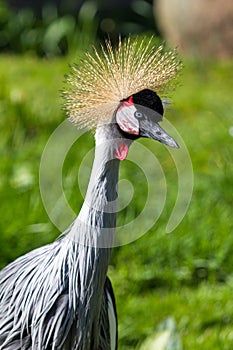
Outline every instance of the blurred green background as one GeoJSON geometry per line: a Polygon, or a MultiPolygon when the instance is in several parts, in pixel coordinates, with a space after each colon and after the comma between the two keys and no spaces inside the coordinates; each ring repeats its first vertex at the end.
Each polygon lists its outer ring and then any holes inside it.
{"type": "MultiPolygon", "coordinates": [[[[119,349],[139,349],[144,340],[153,334],[161,321],[169,317],[174,318],[184,349],[220,349],[229,350],[233,348],[233,222],[232,217],[233,195],[233,131],[232,82],[233,62],[231,58],[221,59],[183,54],[184,67],[179,88],[172,96],[172,104],[166,115],[183,138],[191,156],[194,172],[194,191],[189,209],[181,224],[170,235],[164,232],[177,195],[177,175],[175,166],[166,148],[156,142],[145,140],[139,141],[153,151],[165,172],[168,190],[165,208],[158,221],[150,231],[133,243],[114,249],[109,272],[116,295],[119,319],[119,349]]],[[[0,147],[1,160],[0,165],[0,267],[4,266],[12,260],[36,247],[54,240],[60,233],[49,220],[41,199],[39,184],[39,170],[41,155],[51,134],[65,118],[60,91],[63,87],[64,74],[69,72],[68,63],[78,62],[81,52],[108,35],[114,40],[121,34],[153,33],[161,36],[156,24],[151,1],[136,0],[127,2],[83,1],[36,2],[25,1],[20,9],[17,2],[0,3],[0,128],[1,132],[0,147]]],[[[63,184],[66,197],[75,212],[79,211],[83,199],[77,183],[77,173],[83,158],[94,145],[93,136],[87,132],[71,147],[63,166],[63,184]]],[[[147,193],[147,184],[142,181],[140,170],[127,161],[121,164],[121,178],[128,179],[134,186],[134,196],[129,206],[119,213],[118,223],[128,222],[136,213],[141,212],[147,193]]],[[[89,168],[84,176],[89,176],[89,168]]],[[[134,152],[133,145],[130,152],[134,152]]]]}

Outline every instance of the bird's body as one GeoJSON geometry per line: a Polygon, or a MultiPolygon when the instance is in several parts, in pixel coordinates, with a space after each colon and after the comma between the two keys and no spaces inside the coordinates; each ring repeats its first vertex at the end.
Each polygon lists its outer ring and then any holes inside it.
{"type": "MultiPolygon", "coordinates": [[[[110,281],[106,277],[114,236],[116,217],[116,207],[117,203],[116,188],[118,179],[119,159],[112,159],[112,144],[105,140],[103,130],[101,130],[100,135],[96,140],[97,146],[91,178],[84,203],[79,215],[64,235],[53,243],[32,251],[18,259],[3,269],[0,275],[1,291],[1,315],[5,317],[1,320],[0,343],[1,349],[17,350],[22,349],[69,349],[89,350],[101,349],[116,349],[116,332],[110,340],[110,328],[109,313],[116,308],[110,281]],[[13,299],[15,303],[9,307],[13,299]]],[[[107,129],[103,125],[101,129],[107,129]]]]}
{"type": "MultiPolygon", "coordinates": [[[[107,272],[113,244],[116,225],[117,201],[117,186],[120,160],[126,159],[129,147],[133,141],[140,137],[149,137],[173,147],[178,147],[175,142],[157,123],[162,120],[163,109],[161,100],[156,93],[148,89],[139,90],[140,84],[134,93],[119,100],[113,112],[109,113],[106,121],[107,109],[101,116],[96,126],[97,99],[101,97],[98,91],[92,105],[88,104],[86,108],[79,95],[78,105],[74,105],[76,91],[68,91],[68,109],[74,121],[76,112],[81,110],[77,117],[79,123],[81,116],[85,125],[91,125],[91,120],[86,120],[91,109],[94,114],[93,125],[97,127],[95,137],[96,141],[95,156],[92,172],[84,203],[79,214],[76,219],[67,230],[55,242],[32,251],[16,260],[3,269],[0,274],[0,350],[117,350],[117,321],[115,301],[110,281],[107,277],[107,272]]],[[[85,86],[80,83],[83,72],[77,80],[85,99],[93,86],[90,77],[85,86]]],[[[122,54],[122,47],[119,46],[119,57],[130,60],[130,56],[122,54]]],[[[97,79],[102,79],[97,66],[90,74],[96,73],[97,79]]],[[[170,72],[174,70],[174,63],[172,59],[170,72]]],[[[103,76],[104,82],[109,81],[103,76]]],[[[87,65],[91,69],[89,60],[87,65]]],[[[75,80],[72,85],[77,85],[75,80]]],[[[170,80],[166,77],[165,81],[170,80]]]]}
{"type": "Polygon", "coordinates": [[[1,321],[0,348],[5,350],[61,349],[116,349],[117,340],[116,333],[110,339],[111,322],[116,322],[114,318],[115,302],[110,281],[106,279],[103,287],[99,281],[99,291],[88,288],[82,300],[79,287],[80,275],[77,263],[78,257],[77,247],[69,239],[63,238],[47,246],[35,250],[18,259],[3,272],[1,286],[7,293],[4,301],[6,308],[1,310],[4,317],[1,321]],[[7,310],[13,297],[15,303],[7,310]],[[19,295],[15,295],[15,288],[19,289],[19,295]],[[71,286],[74,277],[77,285],[71,286]],[[68,248],[66,255],[62,250],[68,248]],[[5,288],[4,281],[5,276],[7,285],[5,288]],[[93,296],[97,305],[93,305],[93,296]],[[51,273],[51,267],[53,270],[54,278],[51,273]],[[100,310],[94,309],[100,305],[100,310]],[[55,261],[56,266],[50,262],[55,261]]]}

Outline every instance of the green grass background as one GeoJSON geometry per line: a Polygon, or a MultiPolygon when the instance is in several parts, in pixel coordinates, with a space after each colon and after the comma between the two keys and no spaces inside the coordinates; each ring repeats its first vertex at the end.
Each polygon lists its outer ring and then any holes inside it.
{"type": "MultiPolygon", "coordinates": [[[[114,249],[109,272],[116,294],[119,318],[119,349],[137,349],[147,336],[151,335],[162,320],[169,316],[174,317],[183,343],[183,348],[189,350],[202,349],[209,350],[220,349],[229,350],[233,348],[233,222],[232,217],[233,195],[233,132],[232,81],[233,63],[229,61],[218,62],[214,61],[185,60],[185,67],[181,80],[181,85],[172,96],[173,105],[165,116],[179,132],[189,150],[194,172],[194,187],[192,199],[188,212],[179,226],[170,234],[165,233],[166,224],[175,202],[177,191],[177,173],[172,159],[164,146],[150,140],[139,141],[155,154],[165,173],[167,184],[167,198],[163,213],[150,231],[134,242],[114,249]]],[[[51,134],[65,118],[61,108],[62,104],[59,91],[63,86],[64,74],[69,72],[68,63],[75,61],[74,57],[59,58],[51,60],[39,59],[32,56],[20,56],[0,55],[0,152],[1,156],[0,169],[0,266],[2,267],[20,255],[34,248],[52,241],[59,235],[59,231],[51,223],[43,206],[40,194],[39,181],[39,169],[42,153],[51,134]]],[[[77,180],[77,173],[83,158],[94,146],[92,134],[84,134],[71,148],[65,160],[63,168],[63,185],[66,198],[75,212],[79,211],[83,199],[77,180]]],[[[134,189],[134,194],[129,206],[119,213],[118,223],[123,224],[129,221],[142,210],[147,194],[147,186],[140,169],[128,161],[121,163],[121,177],[130,181],[134,189]]],[[[88,179],[93,151],[81,177],[85,186],[88,179]]],[[[137,151],[133,144],[130,155],[137,151]]],[[[159,186],[154,177],[154,187],[159,186]]],[[[143,155],[137,154],[138,160],[143,155]]]]}

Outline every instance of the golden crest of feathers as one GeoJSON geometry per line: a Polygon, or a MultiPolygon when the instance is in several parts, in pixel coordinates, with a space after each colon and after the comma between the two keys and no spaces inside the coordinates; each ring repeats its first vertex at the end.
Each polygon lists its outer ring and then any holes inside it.
{"type": "Polygon", "coordinates": [[[110,41],[106,41],[105,46],[101,46],[99,51],[94,47],[92,53],[87,52],[81,62],[80,66],[73,66],[71,73],[67,78],[67,88],[63,95],[66,101],[65,108],[70,120],[79,126],[91,129],[95,128],[99,122],[108,122],[117,108],[121,100],[144,89],[150,89],[161,95],[165,94],[173,88],[176,82],[176,77],[180,70],[182,65],[177,56],[177,52],[175,49],[164,51],[164,45],[158,45],[156,38],[152,36],[150,39],[146,38],[134,38],[130,37],[122,42],[120,38],[118,44],[115,50],[110,41]]]}

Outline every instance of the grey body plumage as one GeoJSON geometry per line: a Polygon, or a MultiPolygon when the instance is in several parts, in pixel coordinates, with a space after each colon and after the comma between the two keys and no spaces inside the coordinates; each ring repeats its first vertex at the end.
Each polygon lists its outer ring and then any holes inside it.
{"type": "Polygon", "coordinates": [[[108,316],[109,296],[112,300],[113,306],[115,303],[110,282],[106,277],[110,256],[116,218],[116,210],[107,209],[110,197],[115,196],[118,177],[119,160],[112,159],[111,148],[110,153],[106,152],[109,147],[104,143],[97,147],[92,173],[94,181],[90,181],[84,204],[79,216],[66,232],[57,240],[53,243],[32,251],[16,260],[1,271],[0,276],[1,291],[0,296],[0,348],[10,350],[25,349],[73,349],[88,350],[101,349],[106,350],[111,348],[110,330],[108,316]]]}

